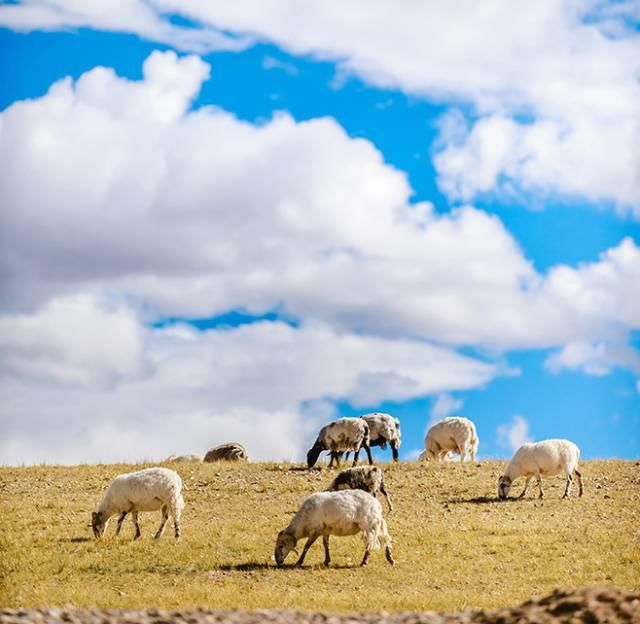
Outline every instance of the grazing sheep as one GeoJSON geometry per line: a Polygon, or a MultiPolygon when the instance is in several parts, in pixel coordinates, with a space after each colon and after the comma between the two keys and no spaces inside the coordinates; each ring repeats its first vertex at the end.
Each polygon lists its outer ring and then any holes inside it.
{"type": "Polygon", "coordinates": [[[468,451],[471,462],[475,461],[475,454],[478,448],[479,440],[474,423],[469,419],[462,417],[448,417],[432,425],[425,436],[425,451],[420,455],[420,459],[442,461],[449,452],[459,453],[460,461],[463,462],[468,451]]]}
{"type": "Polygon", "coordinates": [[[307,453],[307,461],[309,469],[313,467],[322,451],[330,451],[331,457],[329,467],[333,466],[334,460],[339,466],[341,454],[346,451],[355,451],[353,466],[357,464],[361,447],[365,449],[370,464],[374,464],[369,446],[370,438],[368,424],[361,418],[340,418],[326,425],[321,429],[313,446],[307,453]]]}
{"type": "Polygon", "coordinates": [[[389,442],[392,452],[393,461],[398,463],[399,457],[398,450],[401,444],[401,438],[400,421],[389,414],[377,412],[375,413],[365,414],[361,418],[365,420],[369,426],[370,436],[370,447],[379,446],[384,450],[389,442]]]}
{"type": "Polygon", "coordinates": [[[198,455],[194,454],[187,454],[185,455],[171,455],[163,461],[168,462],[202,462],[202,457],[198,455]]]}
{"type": "Polygon", "coordinates": [[[313,494],[306,499],[287,527],[278,534],[274,554],[277,565],[282,566],[288,553],[295,548],[298,540],[304,537],[308,538],[296,565],[301,566],[309,549],[318,538],[322,535],[325,553],[324,565],[328,566],[330,562],[329,535],[343,536],[354,535],[361,532],[365,545],[365,552],[361,565],[367,564],[371,550],[379,548],[381,544],[385,546],[385,555],[390,564],[394,565],[391,549],[391,539],[388,533],[387,526],[382,514],[382,508],[379,501],[369,494],[360,490],[344,490],[340,491],[322,492],[313,494]]]}
{"type": "Polygon", "coordinates": [[[382,469],[377,466],[360,466],[347,469],[338,474],[326,491],[337,491],[347,489],[356,489],[365,491],[373,496],[377,496],[380,491],[385,497],[389,507],[389,511],[393,510],[391,498],[384,486],[384,474],[382,469]]]}
{"type": "Polygon", "coordinates": [[[248,455],[246,450],[240,443],[232,443],[222,444],[209,450],[204,457],[203,462],[225,461],[248,461],[248,455]]]}
{"type": "Polygon", "coordinates": [[[180,536],[180,527],[179,523],[184,504],[181,492],[182,488],[182,480],[176,472],[167,468],[157,467],[119,475],[109,485],[97,512],[93,512],[91,524],[95,538],[103,537],[110,519],[114,514],[119,514],[116,533],[118,535],[126,515],[131,512],[136,532],[133,540],[139,539],[141,533],[138,522],[138,512],[162,510],[162,522],[155,536],[156,539],[160,538],[164,531],[169,515],[173,516],[176,539],[180,536]]]}
{"type": "Polygon", "coordinates": [[[550,439],[535,443],[527,443],[518,448],[498,482],[498,494],[500,499],[505,499],[508,495],[513,482],[520,476],[524,476],[526,479],[524,488],[519,498],[525,495],[531,479],[535,476],[539,487],[539,495],[541,499],[544,495],[541,480],[542,475],[549,476],[564,474],[566,478],[566,485],[563,498],[568,497],[573,480],[573,475],[577,476],[579,487],[579,496],[583,496],[583,484],[581,474],[578,469],[580,450],[572,441],[561,439],[550,439]]]}

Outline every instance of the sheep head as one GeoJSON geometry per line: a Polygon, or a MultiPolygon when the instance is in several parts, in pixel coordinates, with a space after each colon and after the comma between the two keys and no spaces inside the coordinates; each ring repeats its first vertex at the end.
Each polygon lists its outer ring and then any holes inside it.
{"type": "Polygon", "coordinates": [[[312,468],[316,463],[321,452],[325,450],[322,444],[316,442],[312,448],[308,451],[307,456],[307,463],[309,468],[312,468]]]}
{"type": "Polygon", "coordinates": [[[506,499],[508,495],[511,488],[512,483],[512,479],[505,475],[499,476],[498,485],[498,497],[502,500],[506,499]]]}
{"type": "Polygon", "coordinates": [[[287,555],[295,548],[297,541],[293,535],[285,530],[283,530],[278,534],[276,542],[274,556],[277,566],[282,566],[287,555]]]}
{"type": "Polygon", "coordinates": [[[106,529],[107,523],[107,519],[104,518],[102,512],[92,512],[91,525],[95,539],[101,538],[104,534],[106,529]]]}

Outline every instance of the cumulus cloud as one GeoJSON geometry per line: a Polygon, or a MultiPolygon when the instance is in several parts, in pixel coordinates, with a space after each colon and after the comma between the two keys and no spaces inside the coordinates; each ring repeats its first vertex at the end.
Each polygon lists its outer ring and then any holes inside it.
{"type": "Polygon", "coordinates": [[[466,3],[463,17],[455,4],[413,3],[398,11],[394,2],[353,0],[341,3],[339,11],[329,2],[307,2],[302,12],[295,0],[279,0],[240,3],[230,0],[206,3],[195,0],[129,0],[114,10],[110,3],[80,5],[73,0],[33,0],[0,8],[0,23],[15,29],[45,29],[84,26],[107,30],[126,30],[188,50],[238,48],[266,39],[297,55],[308,55],[336,61],[338,84],[352,74],[377,87],[396,89],[436,101],[471,104],[470,127],[459,143],[446,143],[436,160],[443,189],[454,198],[469,201],[478,193],[505,187],[503,180],[522,189],[582,196],[590,200],[611,202],[640,219],[640,86],[636,78],[640,69],[640,35],[628,22],[636,7],[635,3],[561,2],[550,0],[522,5],[505,0],[491,3],[466,3]],[[192,21],[188,28],[174,25],[169,18],[177,14],[192,21]]]}
{"type": "MultiPolygon", "coordinates": [[[[403,400],[447,390],[479,387],[500,373],[500,368],[421,341],[386,339],[338,332],[325,326],[312,325],[295,328],[281,322],[260,322],[238,327],[201,332],[183,324],[159,329],[136,327],[144,340],[143,352],[149,363],[143,376],[129,370],[130,345],[118,338],[124,324],[130,326],[132,311],[104,314],[95,303],[60,300],[30,317],[3,318],[3,336],[15,330],[19,343],[28,331],[34,338],[27,358],[29,369],[16,367],[0,379],[0,393],[3,398],[0,462],[80,462],[157,460],[174,452],[205,452],[208,446],[235,439],[245,443],[254,459],[300,459],[313,440],[320,424],[335,416],[335,403],[340,400],[371,406],[383,398],[403,400]],[[410,381],[404,384],[383,384],[382,388],[363,386],[363,378],[383,379],[393,375],[410,381]],[[101,382],[106,373],[131,373],[106,389],[101,382]],[[73,387],[68,383],[41,383],[46,372],[47,380],[77,382],[73,387]],[[67,341],[75,326],[81,333],[67,341]],[[51,309],[63,315],[57,322],[51,309]],[[86,317],[93,322],[83,330],[86,317]]],[[[7,358],[13,363],[14,345],[7,358]]]]}
{"type": "Polygon", "coordinates": [[[557,347],[580,342],[624,344],[630,330],[640,327],[640,248],[629,238],[604,253],[597,261],[576,267],[556,266],[546,274],[537,273],[499,219],[469,205],[440,216],[429,203],[411,204],[407,177],[387,164],[369,141],[350,138],[332,118],[298,122],[283,114],[257,127],[212,106],[191,110],[192,101],[210,69],[201,59],[156,52],[145,62],[142,81],[127,81],[106,68],[95,68],[76,81],[60,80],[41,98],[15,103],[0,114],[0,185],[3,189],[0,318],[3,413],[0,462],[158,459],[174,452],[204,452],[207,446],[235,437],[246,443],[254,458],[299,458],[338,400],[367,408],[383,400],[403,400],[479,387],[507,371],[502,365],[463,356],[454,349],[469,344],[495,349],[557,347]],[[298,327],[267,322],[233,329],[198,332],[182,324],[154,330],[141,323],[166,317],[207,317],[233,309],[257,313],[278,309],[298,320],[298,327]]]}
{"type": "Polygon", "coordinates": [[[433,423],[446,417],[452,415],[460,409],[464,403],[463,399],[456,398],[446,393],[438,395],[430,411],[431,423],[433,423]]]}
{"type": "Polygon", "coordinates": [[[32,315],[0,315],[0,370],[3,376],[9,375],[27,382],[38,381],[85,386],[111,386],[125,378],[130,379],[144,374],[147,368],[143,351],[142,333],[134,314],[122,306],[103,307],[92,296],[83,295],[57,300],[52,300],[32,315]]]}
{"type": "Polygon", "coordinates": [[[589,375],[600,376],[609,374],[614,367],[619,366],[635,372],[640,372],[640,355],[637,351],[625,344],[608,343],[603,341],[597,342],[573,342],[566,345],[561,349],[550,355],[545,362],[546,368],[554,373],[558,373],[564,370],[579,370],[589,375]]]}
{"type": "MultiPolygon", "coordinates": [[[[0,179],[3,188],[2,263],[5,282],[1,302],[6,309],[30,312],[54,296],[86,289],[117,293],[143,307],[150,318],[166,316],[203,317],[239,308],[258,313],[278,307],[295,318],[329,324],[343,331],[427,339],[447,344],[473,344],[500,348],[561,346],[570,342],[625,336],[626,330],[640,326],[640,297],[629,292],[640,287],[640,249],[630,238],[604,253],[600,261],[577,267],[554,267],[547,276],[537,273],[499,219],[469,205],[439,216],[429,203],[410,204],[411,190],[404,174],[384,163],[381,155],[369,141],[350,138],[333,119],[323,118],[298,123],[285,114],[257,127],[240,121],[225,111],[210,107],[190,111],[190,104],[210,68],[199,59],[156,52],[145,61],[142,81],[127,81],[106,68],[95,68],[74,83],[67,78],[54,84],[44,97],[13,104],[0,115],[0,179]]],[[[377,385],[395,395],[405,394],[411,381],[391,373],[382,378],[361,378],[359,388],[365,396],[377,385]]]]}
{"type": "Polygon", "coordinates": [[[132,32],[147,39],[168,44],[180,49],[198,52],[217,50],[241,50],[251,43],[252,39],[248,37],[233,37],[216,29],[199,26],[189,27],[178,26],[172,23],[168,14],[163,14],[143,0],[105,0],[97,3],[72,0],[29,0],[19,3],[11,3],[0,6],[0,25],[22,32],[30,32],[36,30],[63,30],[86,27],[113,32],[132,32]]]}
{"type": "Polygon", "coordinates": [[[510,422],[497,427],[497,441],[499,446],[514,451],[523,444],[531,441],[529,434],[529,425],[527,420],[521,415],[514,415],[510,422]]]}

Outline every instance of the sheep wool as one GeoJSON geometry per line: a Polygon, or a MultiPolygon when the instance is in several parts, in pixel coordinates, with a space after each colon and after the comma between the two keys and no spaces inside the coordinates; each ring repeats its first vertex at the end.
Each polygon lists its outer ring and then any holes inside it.
{"type": "Polygon", "coordinates": [[[187,454],[185,455],[171,455],[164,460],[166,462],[177,462],[181,463],[188,462],[200,462],[203,460],[201,456],[194,454],[187,454]]]}
{"type": "Polygon", "coordinates": [[[341,418],[327,424],[321,429],[313,446],[307,453],[308,468],[312,468],[316,463],[321,452],[328,450],[331,454],[330,468],[335,461],[339,465],[341,454],[346,451],[355,451],[353,466],[357,464],[358,459],[361,448],[364,448],[368,456],[369,464],[373,464],[370,448],[370,437],[368,424],[362,418],[341,418]]]}
{"type": "Polygon", "coordinates": [[[307,541],[296,565],[301,566],[309,549],[318,538],[322,535],[325,553],[324,566],[330,564],[329,535],[344,536],[354,535],[361,532],[365,547],[365,552],[361,565],[367,564],[371,550],[377,549],[384,545],[386,558],[391,565],[395,564],[391,551],[391,539],[388,533],[387,526],[382,514],[382,508],[378,500],[369,494],[360,490],[340,490],[342,491],[321,492],[313,494],[306,499],[287,527],[278,534],[274,556],[278,566],[282,566],[288,553],[294,549],[299,539],[307,537],[307,541]]]}
{"type": "Polygon", "coordinates": [[[449,452],[459,453],[460,461],[463,462],[468,452],[471,462],[474,462],[479,442],[475,424],[469,419],[462,417],[448,417],[432,425],[425,436],[425,451],[421,454],[420,459],[443,461],[449,452]]]}
{"type": "Polygon", "coordinates": [[[563,498],[568,497],[574,476],[577,478],[579,486],[579,496],[583,496],[583,487],[582,476],[578,469],[580,453],[578,446],[569,440],[561,439],[551,439],[533,443],[527,443],[518,448],[508,465],[503,475],[498,478],[498,494],[500,499],[506,499],[514,481],[521,476],[525,476],[525,486],[518,498],[522,498],[526,493],[531,479],[536,476],[540,499],[544,496],[541,477],[562,474],[566,475],[566,483],[563,498]]]}
{"type": "Polygon", "coordinates": [[[234,442],[219,445],[209,450],[206,454],[203,460],[204,462],[225,461],[248,461],[249,459],[245,447],[238,443],[234,442]]]}
{"type": "Polygon", "coordinates": [[[126,515],[131,513],[136,531],[134,540],[139,538],[141,534],[138,522],[138,512],[162,510],[162,522],[155,536],[156,539],[161,537],[170,514],[173,518],[176,539],[180,536],[180,517],[184,507],[184,501],[182,497],[182,480],[176,472],[167,468],[155,467],[120,475],[115,478],[108,487],[97,511],[92,513],[92,528],[96,539],[103,536],[110,518],[116,514],[120,514],[115,535],[118,535],[126,515]]]}
{"type": "Polygon", "coordinates": [[[388,442],[392,450],[393,462],[399,462],[399,455],[398,451],[401,444],[401,437],[400,420],[386,413],[375,412],[361,416],[367,423],[369,427],[370,437],[370,446],[379,446],[384,450],[388,442]]]}
{"type": "Polygon", "coordinates": [[[347,489],[358,489],[367,492],[375,497],[380,493],[384,494],[390,511],[394,510],[393,509],[391,498],[385,487],[383,470],[377,466],[359,466],[344,470],[340,472],[327,489],[327,491],[337,491],[347,489]]]}

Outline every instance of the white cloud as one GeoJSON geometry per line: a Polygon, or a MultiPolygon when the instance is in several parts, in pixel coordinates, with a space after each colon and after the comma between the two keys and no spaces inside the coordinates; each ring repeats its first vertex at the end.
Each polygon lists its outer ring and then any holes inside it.
{"type": "Polygon", "coordinates": [[[3,375],[11,375],[25,382],[40,381],[59,384],[112,386],[125,378],[133,378],[148,372],[143,351],[142,332],[134,315],[122,306],[102,306],[90,296],[82,295],[59,300],[53,300],[33,315],[0,316],[0,370],[3,375]]]}
{"type": "MultiPolygon", "coordinates": [[[[114,294],[142,307],[149,318],[164,316],[203,317],[239,308],[257,313],[276,308],[304,321],[325,323],[342,331],[431,340],[444,344],[469,344],[493,348],[560,347],[568,343],[603,340],[623,344],[629,329],[640,327],[640,249],[629,237],[595,262],[578,267],[556,266],[546,276],[536,273],[500,220],[469,205],[439,216],[428,203],[409,204],[411,190],[404,175],[383,162],[381,155],[369,141],[350,138],[334,120],[326,118],[297,123],[284,114],[258,127],[243,122],[212,106],[190,111],[190,103],[210,68],[197,57],[178,58],[172,53],[155,53],[144,63],[144,81],[126,81],[103,67],[84,74],[75,84],[67,79],[54,84],[44,97],[13,104],[0,115],[0,184],[3,189],[2,235],[5,282],[0,301],[5,309],[28,312],[65,293],[92,292],[114,294]]],[[[354,395],[361,403],[377,386],[396,397],[410,392],[412,381],[385,370],[376,377],[361,377],[354,395]]]]}
{"type": "Polygon", "coordinates": [[[0,463],[129,461],[158,460],[174,452],[203,452],[220,442],[236,439],[246,444],[253,459],[300,459],[311,444],[320,424],[336,416],[335,401],[344,400],[369,406],[383,399],[405,400],[435,392],[481,387],[500,372],[499,368],[423,342],[346,334],[318,325],[295,328],[280,322],[261,322],[229,329],[200,332],[184,324],[160,329],[136,328],[144,338],[143,356],[149,363],[142,376],[128,362],[130,344],[118,339],[123,323],[129,328],[132,311],[105,314],[93,303],[74,299],[57,301],[31,317],[3,317],[3,334],[15,331],[20,340],[30,331],[35,338],[28,355],[29,370],[15,368],[0,380],[3,408],[0,420],[4,436],[0,444],[0,463]],[[103,377],[115,378],[113,369],[122,376],[107,389],[102,382],[103,377]],[[384,379],[379,388],[362,384],[366,378],[384,379]],[[386,376],[411,380],[405,384],[385,383],[386,376]],[[103,349],[110,350],[105,361],[99,360],[103,349]],[[82,363],[87,369],[82,377],[79,372],[82,363]],[[80,382],[71,387],[69,380],[80,382]],[[95,336],[86,335],[93,328],[95,336]]]}
{"type": "Polygon", "coordinates": [[[471,104],[478,119],[461,143],[447,145],[437,161],[444,188],[454,197],[470,200],[476,193],[502,186],[502,178],[523,189],[581,196],[593,201],[611,201],[640,219],[640,86],[636,78],[640,69],[640,35],[628,22],[638,7],[633,2],[613,6],[594,1],[578,2],[549,0],[523,5],[506,0],[487,3],[465,3],[463,13],[456,3],[414,3],[399,10],[393,2],[353,0],[340,3],[340,10],[326,2],[307,2],[302,12],[295,0],[279,0],[241,3],[230,0],[204,3],[199,0],[130,0],[115,7],[110,3],[79,3],[75,0],[33,0],[27,3],[0,7],[0,24],[21,30],[87,26],[108,30],[126,30],[185,49],[200,52],[208,48],[240,49],[259,39],[272,41],[295,55],[308,55],[336,61],[338,84],[354,74],[371,84],[443,102],[471,104]],[[177,14],[195,21],[199,26],[180,27],[170,23],[169,14],[177,14]],[[241,33],[239,40],[226,33],[241,33]]]}
{"type": "Polygon", "coordinates": [[[163,15],[143,0],[103,0],[99,2],[87,2],[75,0],[28,0],[19,4],[6,4],[0,7],[0,25],[17,31],[26,32],[37,30],[63,30],[86,27],[113,32],[133,32],[145,38],[171,45],[179,49],[200,52],[216,50],[229,50],[238,51],[248,46],[253,40],[248,37],[233,37],[212,28],[200,27],[184,27],[172,24],[167,15],[163,15]]]}
{"type": "Polygon", "coordinates": [[[437,396],[436,400],[430,411],[431,421],[432,424],[437,421],[451,415],[460,410],[464,402],[463,400],[454,397],[446,393],[444,393],[437,396]]]}
{"type": "Polygon", "coordinates": [[[531,441],[529,434],[529,425],[527,420],[523,417],[515,414],[509,423],[498,426],[497,431],[497,441],[499,446],[515,451],[518,448],[523,444],[531,441]]]}
{"type": "Polygon", "coordinates": [[[609,374],[616,365],[640,373],[640,355],[637,351],[625,344],[614,344],[600,341],[595,343],[583,342],[576,342],[570,343],[548,357],[545,363],[546,368],[555,373],[565,370],[580,370],[587,374],[595,376],[601,376],[609,374]]]}
{"type": "Polygon", "coordinates": [[[495,190],[505,193],[527,191],[543,198],[555,192],[569,197],[582,196],[593,202],[616,200],[622,212],[630,211],[640,220],[640,151],[635,146],[640,137],[640,107],[628,111],[628,120],[623,124],[617,119],[578,123],[574,121],[543,120],[525,124],[501,115],[480,118],[461,141],[448,144],[446,148],[435,156],[435,164],[440,176],[440,186],[450,197],[467,201],[478,194],[495,190]],[[603,158],[603,151],[592,147],[605,135],[608,146],[607,158],[603,158]]]}

